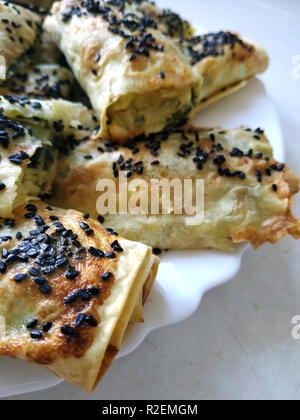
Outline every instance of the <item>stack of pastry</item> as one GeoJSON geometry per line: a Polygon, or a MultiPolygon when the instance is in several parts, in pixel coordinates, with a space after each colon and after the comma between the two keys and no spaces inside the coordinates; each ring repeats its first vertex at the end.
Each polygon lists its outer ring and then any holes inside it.
{"type": "Polygon", "coordinates": [[[55,2],[47,13],[52,1],[30,3],[24,0],[16,3],[0,2],[1,54],[7,66],[0,84],[0,252],[0,355],[24,359],[44,367],[91,393],[123,345],[135,323],[143,321],[143,308],[155,279],[159,261],[151,249],[197,249],[210,248],[231,251],[236,243],[249,242],[256,248],[266,242],[275,242],[288,235],[300,238],[300,221],[292,216],[292,198],[298,191],[298,177],[283,164],[274,160],[271,146],[261,128],[205,129],[192,127],[187,122],[203,107],[243,87],[252,77],[268,68],[268,56],[260,46],[230,31],[196,36],[192,25],[170,10],[162,10],[149,1],[64,0],[55,2]],[[205,209],[202,224],[186,223],[187,218],[174,214],[117,214],[99,215],[96,208],[98,181],[102,179],[116,180],[123,174],[127,178],[145,181],[150,187],[152,179],[202,179],[205,183],[205,209]]]}

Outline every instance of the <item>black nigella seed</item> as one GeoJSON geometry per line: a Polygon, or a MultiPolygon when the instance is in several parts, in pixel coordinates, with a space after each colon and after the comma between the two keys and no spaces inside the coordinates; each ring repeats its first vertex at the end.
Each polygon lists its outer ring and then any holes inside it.
{"type": "Polygon", "coordinates": [[[80,222],[80,226],[82,230],[83,229],[85,231],[89,229],[90,229],[89,225],[83,222],[80,222]]]}
{"type": "Polygon", "coordinates": [[[18,274],[14,276],[14,280],[15,282],[20,283],[29,276],[26,274],[18,274]]]}
{"type": "Polygon", "coordinates": [[[100,294],[100,290],[99,289],[92,286],[89,286],[87,289],[88,292],[94,296],[98,296],[100,294]]]}
{"type": "Polygon", "coordinates": [[[34,267],[31,267],[29,270],[29,274],[34,277],[36,277],[40,276],[41,272],[40,270],[34,267]]]}
{"type": "Polygon", "coordinates": [[[38,322],[38,319],[34,319],[30,321],[29,321],[26,326],[27,329],[33,329],[37,326],[38,322]]]}
{"type": "Polygon", "coordinates": [[[28,205],[24,208],[27,210],[31,212],[36,213],[37,211],[37,207],[33,204],[26,204],[28,205]]]}
{"type": "Polygon", "coordinates": [[[118,241],[114,241],[111,245],[112,249],[117,252],[123,252],[123,249],[120,245],[118,241]]]}
{"type": "Polygon", "coordinates": [[[77,334],[74,328],[73,328],[66,324],[61,327],[61,331],[63,335],[69,336],[73,337],[78,335],[77,334]]]}
{"type": "Polygon", "coordinates": [[[38,340],[43,338],[43,336],[41,332],[37,330],[35,330],[30,333],[32,339],[34,339],[38,340]]]}
{"type": "Polygon", "coordinates": [[[84,320],[89,326],[93,327],[97,327],[98,325],[98,323],[95,318],[91,315],[86,315],[84,320]]]}
{"type": "Polygon", "coordinates": [[[6,187],[7,186],[3,183],[0,183],[0,191],[3,191],[6,187]]]}
{"type": "Polygon", "coordinates": [[[162,252],[162,250],[158,248],[154,248],[153,251],[154,254],[156,255],[160,255],[162,252]]]}
{"type": "Polygon", "coordinates": [[[47,280],[43,277],[36,277],[34,280],[34,281],[37,285],[42,286],[46,284],[47,284],[47,280]]]}
{"type": "Polygon", "coordinates": [[[4,274],[7,268],[7,264],[0,260],[0,273],[4,274]]]}
{"type": "Polygon", "coordinates": [[[106,281],[113,277],[113,274],[111,272],[107,272],[105,273],[101,276],[101,279],[104,281],[106,281]]]}
{"type": "Polygon", "coordinates": [[[93,247],[89,247],[88,250],[89,253],[94,257],[98,257],[103,258],[105,256],[104,252],[100,250],[93,247]]]}
{"type": "Polygon", "coordinates": [[[43,332],[49,332],[49,331],[52,327],[53,324],[50,322],[45,322],[42,327],[43,332]]]}
{"type": "Polygon", "coordinates": [[[245,179],[246,177],[245,173],[241,171],[240,170],[239,175],[240,179],[245,179]]]}
{"type": "Polygon", "coordinates": [[[48,284],[43,285],[39,286],[39,290],[44,294],[48,295],[51,294],[52,290],[51,286],[48,284]]]}
{"type": "Polygon", "coordinates": [[[160,72],[159,75],[161,78],[162,79],[164,80],[165,78],[165,73],[164,72],[160,72]]]}
{"type": "Polygon", "coordinates": [[[258,169],[256,172],[256,177],[258,182],[261,183],[262,179],[262,176],[260,171],[258,169]]]}
{"type": "Polygon", "coordinates": [[[272,188],[275,193],[278,189],[277,185],[275,184],[274,185],[273,183],[272,188]]]}
{"type": "Polygon", "coordinates": [[[79,290],[78,293],[79,297],[84,301],[90,301],[92,299],[92,295],[86,290],[79,290]]]}
{"type": "Polygon", "coordinates": [[[74,271],[72,272],[68,272],[66,273],[66,277],[68,280],[72,280],[76,279],[79,275],[80,273],[78,271],[74,271]]]}
{"type": "Polygon", "coordinates": [[[75,302],[78,298],[79,297],[78,293],[74,292],[76,293],[73,293],[68,296],[64,299],[64,303],[67,304],[71,304],[75,302]]]}
{"type": "Polygon", "coordinates": [[[116,258],[116,254],[113,252],[109,252],[105,254],[105,257],[109,259],[115,259],[116,258]]]}
{"type": "Polygon", "coordinates": [[[81,313],[82,314],[78,314],[77,318],[76,316],[75,327],[77,328],[81,326],[81,324],[82,326],[85,320],[85,314],[81,313]]]}

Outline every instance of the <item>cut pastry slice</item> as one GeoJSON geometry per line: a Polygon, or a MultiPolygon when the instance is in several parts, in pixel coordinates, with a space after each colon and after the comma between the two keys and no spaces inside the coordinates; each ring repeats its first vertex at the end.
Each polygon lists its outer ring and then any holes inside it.
{"type": "Polygon", "coordinates": [[[99,223],[75,211],[52,208],[38,201],[17,209],[12,220],[4,224],[0,231],[0,247],[2,257],[0,261],[1,280],[0,285],[0,355],[22,359],[47,368],[58,376],[85,389],[89,393],[93,391],[121,348],[135,319],[134,314],[144,287],[151,288],[157,272],[159,261],[152,253],[151,248],[141,244],[128,241],[103,229],[99,223]]]}
{"type": "Polygon", "coordinates": [[[4,59],[6,61],[0,64],[4,66],[6,71],[1,72],[0,79],[6,79],[6,76],[12,69],[17,60],[19,61],[21,56],[32,47],[37,37],[41,30],[41,17],[37,14],[27,9],[5,1],[0,1],[0,54],[4,59]]]}
{"type": "MultiPolygon", "coordinates": [[[[256,248],[268,241],[273,243],[290,234],[298,239],[300,235],[300,221],[292,216],[292,196],[298,192],[298,179],[295,174],[272,157],[272,148],[261,129],[254,130],[241,128],[223,131],[219,129],[205,130],[188,128],[133,141],[122,147],[114,144],[105,143],[92,139],[84,142],[60,159],[59,170],[54,185],[53,203],[87,212],[96,217],[99,201],[103,196],[102,187],[97,187],[100,180],[111,180],[116,187],[117,196],[115,213],[104,214],[104,224],[115,229],[128,239],[140,241],[154,248],[169,249],[188,249],[211,248],[231,250],[235,243],[249,242],[256,248]],[[197,223],[192,223],[186,211],[175,215],[172,206],[175,202],[172,191],[166,193],[171,197],[170,214],[154,213],[151,208],[153,197],[153,180],[180,181],[179,199],[185,180],[196,180],[204,180],[204,218],[197,223]],[[146,208],[136,199],[139,181],[143,181],[142,187],[149,199],[146,208]],[[122,203],[136,203],[137,213],[120,210],[120,191],[122,191],[122,203]],[[119,180],[125,180],[129,183],[122,188],[119,180]]],[[[195,184],[192,190],[193,203],[197,203],[195,184]]],[[[199,199],[199,209],[203,208],[199,199]]]]}
{"type": "Polygon", "coordinates": [[[38,99],[49,98],[69,98],[71,88],[74,82],[74,78],[71,72],[67,69],[57,64],[36,64],[38,65],[26,66],[12,77],[6,81],[5,85],[0,87],[0,95],[8,94],[19,97],[24,95],[38,99]]]}
{"type": "MultiPolygon", "coordinates": [[[[93,120],[89,111],[83,105],[75,104],[62,100],[51,100],[39,101],[26,98],[17,98],[7,95],[0,98],[0,106],[2,110],[0,114],[0,153],[1,157],[0,166],[0,217],[10,218],[14,209],[25,203],[33,197],[50,193],[57,166],[57,143],[61,134],[68,136],[75,126],[83,135],[89,127],[92,131],[93,120]],[[81,126],[85,123],[88,127],[81,126]]],[[[73,137],[67,141],[72,142],[73,137]]]]}
{"type": "Polygon", "coordinates": [[[154,20],[138,8],[140,1],[123,2],[121,9],[118,2],[104,1],[91,3],[79,0],[64,0],[54,4],[50,15],[46,18],[44,26],[46,30],[64,54],[78,81],[87,94],[96,113],[100,120],[101,129],[100,134],[104,139],[114,139],[120,143],[142,134],[156,133],[171,125],[178,125],[187,120],[195,107],[199,102],[201,79],[189,64],[189,60],[182,53],[171,37],[164,35],[154,20]]]}
{"type": "Polygon", "coordinates": [[[211,33],[187,39],[183,38],[180,40],[179,44],[183,51],[189,59],[194,69],[203,80],[201,95],[201,102],[197,109],[198,110],[223,97],[232,93],[245,86],[248,81],[257,74],[262,73],[267,69],[269,63],[269,59],[265,50],[259,45],[245,39],[239,35],[234,33],[221,31],[217,33],[211,33]]]}

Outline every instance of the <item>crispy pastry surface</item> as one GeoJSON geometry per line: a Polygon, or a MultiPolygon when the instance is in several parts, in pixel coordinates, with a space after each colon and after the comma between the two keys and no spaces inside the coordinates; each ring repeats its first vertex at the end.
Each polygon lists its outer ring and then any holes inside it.
{"type": "MultiPolygon", "coordinates": [[[[106,225],[118,230],[123,236],[163,249],[184,249],[213,248],[231,250],[234,243],[249,242],[256,248],[265,242],[275,242],[289,234],[298,238],[300,222],[292,216],[292,198],[298,191],[298,179],[292,171],[272,158],[272,149],[261,128],[255,130],[241,128],[229,130],[199,130],[189,129],[160,134],[147,139],[134,141],[122,147],[92,139],[83,143],[61,160],[57,177],[55,181],[53,203],[88,212],[97,217],[96,204],[101,194],[97,190],[97,182],[103,178],[117,181],[117,194],[119,177],[127,177],[129,182],[133,180],[142,180],[147,182],[150,192],[152,179],[182,180],[187,179],[204,179],[205,217],[201,225],[189,226],[186,222],[186,215],[162,215],[126,214],[104,215],[106,225]]],[[[133,192],[128,191],[128,203],[135,192],[136,186],[133,192]]]]}
{"type": "Polygon", "coordinates": [[[21,96],[25,95],[37,99],[62,98],[69,99],[71,88],[74,82],[74,78],[71,72],[58,64],[37,64],[35,65],[25,66],[11,78],[6,81],[5,86],[0,87],[0,95],[9,94],[15,96],[21,96]]]}
{"type": "Polygon", "coordinates": [[[189,59],[191,64],[197,73],[203,80],[200,103],[196,110],[201,109],[221,98],[228,95],[245,86],[248,81],[257,74],[262,73],[268,68],[269,62],[269,58],[265,50],[259,45],[245,39],[238,34],[230,32],[221,31],[217,33],[212,33],[194,37],[189,39],[182,38],[179,42],[180,46],[189,59]]]}
{"type": "Polygon", "coordinates": [[[4,224],[0,231],[0,247],[2,257],[0,261],[1,276],[0,289],[0,355],[23,359],[48,368],[57,375],[91,392],[105,372],[127,337],[127,331],[136,320],[135,314],[141,304],[140,299],[144,287],[150,291],[157,272],[158,258],[152,255],[152,250],[144,245],[127,241],[103,229],[98,222],[85,217],[76,211],[53,209],[40,202],[33,202],[28,206],[19,208],[15,211],[13,221],[4,224]]]}
{"type": "Polygon", "coordinates": [[[1,132],[0,141],[0,217],[11,217],[14,209],[27,202],[32,198],[50,193],[57,168],[57,146],[60,142],[64,143],[63,135],[67,137],[74,129],[78,130],[83,134],[92,131],[95,124],[88,109],[82,105],[59,99],[40,100],[29,98],[25,96],[17,97],[10,95],[0,96],[0,128],[1,132]]]}
{"type": "Polygon", "coordinates": [[[83,1],[75,0],[64,0],[54,4],[50,15],[46,18],[44,27],[64,54],[77,79],[89,97],[95,111],[100,118],[102,137],[108,139],[114,138],[121,143],[138,135],[158,132],[168,126],[180,123],[187,120],[197,103],[200,94],[201,78],[194,72],[187,59],[170,37],[163,34],[154,20],[139,9],[137,1],[126,1],[121,9],[110,2],[101,1],[91,12],[83,1]],[[104,14],[104,8],[109,11],[104,14]]]}
{"type": "Polygon", "coordinates": [[[10,71],[15,62],[32,46],[41,30],[41,17],[37,14],[29,10],[17,5],[3,1],[0,1],[0,53],[5,59],[7,72],[10,71]]]}

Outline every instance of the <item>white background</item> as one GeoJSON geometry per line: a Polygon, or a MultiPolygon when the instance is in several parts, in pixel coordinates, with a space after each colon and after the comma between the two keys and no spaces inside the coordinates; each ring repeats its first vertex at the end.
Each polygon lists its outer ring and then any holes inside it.
{"type": "MultiPolygon", "coordinates": [[[[79,389],[66,383],[49,390],[21,396],[9,399],[94,399],[98,400],[121,399],[300,399],[300,341],[294,341],[291,337],[291,318],[300,314],[300,244],[291,239],[287,239],[274,246],[266,245],[258,251],[249,250],[245,256],[241,271],[230,283],[210,292],[205,296],[198,312],[191,318],[183,323],[154,332],[146,340],[139,349],[126,358],[116,361],[94,394],[89,396],[79,389]]],[[[239,31],[245,36],[261,43],[269,52],[271,59],[271,67],[262,79],[279,112],[286,144],[288,164],[300,175],[300,78],[296,81],[292,76],[292,58],[300,54],[300,0],[294,0],[175,0],[157,0],[160,5],[173,8],[194,22],[212,31],[227,29],[239,31]]],[[[295,212],[300,218],[300,196],[295,199],[295,212]]],[[[201,271],[195,274],[201,282],[201,271]]]]}

